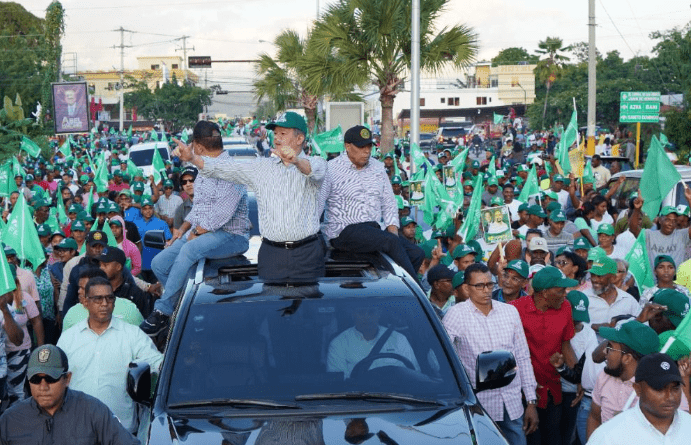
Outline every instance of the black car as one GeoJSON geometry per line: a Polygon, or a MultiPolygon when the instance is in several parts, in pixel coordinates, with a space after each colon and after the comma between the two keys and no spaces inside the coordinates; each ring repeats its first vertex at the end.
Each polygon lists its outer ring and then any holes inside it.
{"type": "MultiPolygon", "coordinates": [[[[218,260],[199,267],[195,277],[191,278],[176,313],[153,398],[148,365],[131,364],[127,387],[131,398],[152,409],[140,428],[143,444],[261,444],[265,443],[386,444],[507,444],[496,426],[479,404],[464,369],[428,300],[414,281],[384,255],[352,255],[332,251],[326,261],[326,276],[317,283],[296,285],[267,284],[257,279],[257,265],[241,259],[219,266],[218,260]]],[[[515,360],[509,352],[486,352],[478,358],[477,386],[479,390],[506,386],[515,376],[515,360]]]]}

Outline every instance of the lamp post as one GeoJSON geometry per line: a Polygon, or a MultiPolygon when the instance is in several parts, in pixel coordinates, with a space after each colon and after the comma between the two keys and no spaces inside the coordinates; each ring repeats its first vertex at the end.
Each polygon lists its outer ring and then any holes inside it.
{"type": "Polygon", "coordinates": [[[526,115],[527,111],[527,93],[526,91],[518,81],[516,84],[516,85],[522,89],[524,93],[524,116],[526,115]]]}

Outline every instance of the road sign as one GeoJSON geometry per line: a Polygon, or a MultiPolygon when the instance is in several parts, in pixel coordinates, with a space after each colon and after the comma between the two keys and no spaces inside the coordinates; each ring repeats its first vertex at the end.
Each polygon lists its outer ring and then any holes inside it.
{"type": "Polygon", "coordinates": [[[660,92],[620,92],[620,122],[625,123],[659,123],[660,99],[660,92]]]}
{"type": "Polygon", "coordinates": [[[210,56],[188,56],[188,68],[210,68],[212,62],[210,56]]]}

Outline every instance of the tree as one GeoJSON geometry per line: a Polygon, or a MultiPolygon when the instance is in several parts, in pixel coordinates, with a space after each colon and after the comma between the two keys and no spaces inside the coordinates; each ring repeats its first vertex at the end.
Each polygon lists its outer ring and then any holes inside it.
{"type": "MultiPolygon", "coordinates": [[[[44,36],[45,58],[44,77],[41,92],[41,101],[43,109],[52,110],[52,94],[51,83],[58,82],[60,78],[62,47],[60,42],[65,30],[64,15],[64,10],[59,1],[53,1],[48,7],[46,11],[46,17],[44,25],[44,36]]],[[[40,120],[39,116],[36,120],[40,120]]]]}
{"type": "Polygon", "coordinates": [[[527,50],[521,47],[511,47],[501,50],[495,57],[491,59],[492,66],[494,67],[502,65],[515,65],[521,62],[528,62],[528,64],[533,64],[538,63],[539,57],[535,55],[530,55],[527,50]]]}
{"type": "MultiPolygon", "coordinates": [[[[325,80],[344,89],[348,85],[357,85],[363,88],[370,83],[378,89],[382,110],[381,151],[385,153],[393,150],[393,102],[402,86],[411,61],[411,2],[404,0],[339,0],[330,5],[315,25],[307,52],[309,56],[304,62],[308,76],[306,88],[314,88],[325,80]]],[[[420,0],[420,70],[436,74],[450,64],[458,68],[466,66],[474,60],[477,53],[477,37],[471,28],[461,25],[443,28],[437,32],[435,25],[447,6],[449,0],[420,0]]]]}
{"type": "Polygon", "coordinates": [[[549,92],[553,83],[560,77],[563,65],[569,58],[559,53],[569,50],[569,47],[563,47],[563,40],[557,37],[548,37],[544,40],[539,42],[536,53],[546,57],[537,63],[536,73],[539,81],[545,83],[546,87],[546,93],[543,111],[542,120],[544,121],[546,115],[549,92]]]}
{"type": "MultiPolygon", "coordinates": [[[[569,48],[572,54],[574,59],[579,63],[588,63],[589,57],[589,44],[586,42],[577,42],[579,43],[572,44],[569,48]]],[[[600,52],[596,49],[596,62],[602,59],[600,52]]]]}

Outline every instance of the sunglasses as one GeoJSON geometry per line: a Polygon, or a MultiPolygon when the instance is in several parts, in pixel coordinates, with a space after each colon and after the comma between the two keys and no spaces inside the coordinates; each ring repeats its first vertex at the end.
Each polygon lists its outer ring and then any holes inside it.
{"type": "Polygon", "coordinates": [[[194,183],[194,179],[189,179],[191,180],[181,180],[180,182],[182,186],[183,184],[183,186],[189,183],[194,183]]]}
{"type": "Polygon", "coordinates": [[[102,303],[105,299],[108,303],[112,303],[116,300],[116,296],[113,294],[109,294],[111,295],[107,295],[89,296],[88,298],[93,301],[97,303],[102,303]]]}
{"type": "Polygon", "coordinates": [[[28,380],[32,384],[37,385],[41,384],[44,379],[48,384],[53,384],[59,381],[66,374],[62,373],[57,379],[52,377],[48,375],[38,376],[40,375],[35,375],[28,380]]]}

